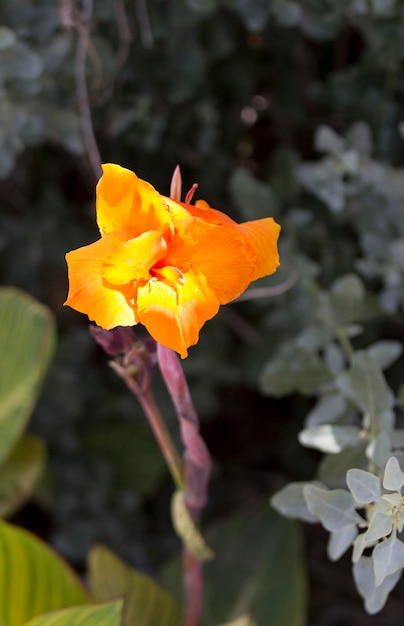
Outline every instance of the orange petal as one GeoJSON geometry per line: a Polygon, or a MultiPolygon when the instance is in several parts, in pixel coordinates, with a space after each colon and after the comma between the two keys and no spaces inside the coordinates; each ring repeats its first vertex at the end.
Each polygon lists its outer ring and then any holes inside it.
{"type": "Polygon", "coordinates": [[[151,267],[159,260],[163,258],[167,249],[167,243],[162,234],[157,231],[150,231],[144,233],[137,238],[122,242],[108,257],[105,261],[102,268],[102,277],[110,283],[114,285],[121,285],[126,284],[134,280],[147,280],[151,277],[150,272],[151,267]]]}
{"type": "Polygon", "coordinates": [[[164,225],[169,224],[171,220],[162,196],[148,183],[140,179],[131,171],[115,164],[103,164],[103,175],[97,185],[97,222],[102,235],[127,230],[132,231],[134,237],[150,230],[157,230],[164,225]]]}
{"type": "Polygon", "coordinates": [[[176,231],[167,254],[166,263],[182,270],[189,268],[205,277],[208,285],[220,303],[224,304],[238,297],[246,288],[251,281],[255,269],[256,259],[254,252],[244,236],[240,235],[236,230],[204,222],[197,218],[191,218],[187,220],[181,220],[175,223],[176,231]]]}
{"type": "Polygon", "coordinates": [[[277,242],[280,231],[280,227],[271,217],[238,224],[236,224],[236,230],[244,235],[256,254],[257,261],[255,271],[252,278],[254,280],[274,273],[279,264],[279,256],[277,248],[277,242]]]}
{"type": "Polygon", "coordinates": [[[187,355],[187,348],[197,343],[202,325],[216,314],[219,308],[219,302],[209,288],[204,277],[188,270],[182,276],[181,280],[174,283],[168,280],[158,280],[157,278],[138,288],[137,293],[137,313],[139,321],[144,325],[157,342],[178,352],[184,359],[187,355]]]}
{"type": "Polygon", "coordinates": [[[218,210],[212,208],[206,201],[202,200],[197,200],[194,207],[191,207],[192,211],[191,212],[193,216],[199,217],[210,223],[221,225],[235,226],[237,224],[234,220],[224,213],[218,210]]]}
{"type": "Polygon", "coordinates": [[[110,287],[102,278],[101,271],[106,258],[121,245],[122,241],[129,236],[127,232],[107,235],[94,243],[71,252],[66,255],[69,277],[69,293],[65,304],[88,316],[90,320],[95,321],[98,326],[108,330],[118,326],[130,326],[136,324],[134,309],[129,303],[134,291],[124,287],[119,290],[110,287]]]}

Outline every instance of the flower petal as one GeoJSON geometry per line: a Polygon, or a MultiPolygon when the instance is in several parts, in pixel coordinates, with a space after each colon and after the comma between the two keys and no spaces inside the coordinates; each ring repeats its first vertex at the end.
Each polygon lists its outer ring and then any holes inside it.
{"type": "Polygon", "coordinates": [[[133,294],[133,288],[122,287],[118,290],[110,287],[102,278],[102,267],[105,261],[121,244],[125,237],[131,236],[125,233],[107,235],[94,243],[71,252],[66,255],[69,274],[69,293],[65,304],[88,316],[90,320],[95,321],[98,326],[108,330],[118,326],[131,326],[137,322],[133,307],[129,304],[133,294]]]}
{"type": "Polygon", "coordinates": [[[274,273],[279,264],[279,256],[277,248],[277,242],[280,231],[280,227],[271,217],[238,224],[236,224],[236,230],[244,235],[256,254],[257,261],[255,271],[252,278],[254,280],[274,273]]]}
{"type": "Polygon", "coordinates": [[[102,270],[102,277],[110,283],[114,285],[123,285],[135,280],[147,280],[151,277],[150,272],[151,267],[158,261],[164,257],[167,249],[167,243],[161,232],[155,231],[150,231],[142,234],[134,239],[120,243],[118,247],[108,256],[103,265],[102,270]]]}
{"type": "Polygon", "coordinates": [[[173,283],[168,280],[154,279],[137,289],[137,317],[157,342],[178,352],[184,359],[187,355],[187,348],[198,342],[199,332],[204,323],[215,315],[219,308],[219,303],[214,293],[211,292],[204,276],[189,270],[183,274],[183,280],[173,283]]]}
{"type": "Polygon", "coordinates": [[[251,281],[255,269],[256,259],[255,254],[245,237],[233,229],[206,223],[196,217],[176,222],[176,233],[171,242],[166,259],[167,264],[174,265],[184,272],[184,268],[190,268],[204,276],[210,289],[216,296],[220,304],[224,304],[238,297],[246,288],[251,281]]]}
{"type": "Polygon", "coordinates": [[[115,232],[130,230],[136,236],[150,230],[156,230],[165,225],[170,223],[171,219],[163,198],[150,184],[140,179],[131,171],[115,164],[103,164],[103,175],[97,185],[97,222],[102,235],[115,232]]]}

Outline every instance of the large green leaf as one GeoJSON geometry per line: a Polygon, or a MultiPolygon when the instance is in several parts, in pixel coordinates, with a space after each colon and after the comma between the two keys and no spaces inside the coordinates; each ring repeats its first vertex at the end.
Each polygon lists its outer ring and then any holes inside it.
{"type": "Polygon", "coordinates": [[[48,614],[37,617],[27,623],[23,626],[120,626],[121,621],[122,601],[118,600],[114,602],[96,605],[92,605],[81,607],[75,607],[52,612],[48,614]]]}
{"type": "Polygon", "coordinates": [[[54,347],[55,325],[50,311],[31,297],[14,288],[2,288],[0,292],[0,462],[8,455],[24,428],[31,414],[54,347]]]}
{"type": "Polygon", "coordinates": [[[104,546],[96,546],[89,554],[89,572],[91,589],[96,600],[102,601],[109,600],[118,596],[124,596],[125,600],[123,612],[122,626],[173,626],[179,626],[181,622],[181,614],[180,607],[167,591],[161,587],[148,577],[138,572],[123,562],[104,546]]]}
{"type": "MultiPolygon", "coordinates": [[[[249,619],[251,624],[258,626],[301,626],[305,624],[307,583],[301,549],[301,544],[298,524],[281,517],[267,505],[262,508],[232,517],[205,534],[210,546],[215,550],[216,558],[204,565],[205,578],[204,625],[228,624],[233,622],[243,624],[249,619]]],[[[177,595],[181,594],[181,561],[175,558],[163,571],[163,582],[177,595]]]]}
{"type": "Polygon", "coordinates": [[[11,515],[30,495],[43,471],[46,459],[46,448],[44,442],[37,437],[31,436],[24,436],[16,445],[6,460],[0,467],[0,517],[11,515]]]}
{"type": "Polygon", "coordinates": [[[40,540],[26,531],[0,520],[0,624],[6,626],[20,626],[32,618],[45,612],[80,604],[88,602],[88,598],[79,580],[74,573],[62,559],[40,540]]]}

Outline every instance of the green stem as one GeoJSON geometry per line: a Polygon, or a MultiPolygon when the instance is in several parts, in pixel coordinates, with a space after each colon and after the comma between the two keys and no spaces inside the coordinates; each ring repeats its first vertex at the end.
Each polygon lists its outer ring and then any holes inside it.
{"type": "Polygon", "coordinates": [[[177,489],[184,490],[185,486],[185,480],[184,476],[183,465],[177,449],[165,424],[159,409],[151,392],[146,392],[137,394],[140,403],[148,419],[157,441],[159,445],[177,489]]]}
{"type": "Polygon", "coordinates": [[[140,384],[134,377],[131,371],[116,361],[111,361],[110,365],[114,370],[124,381],[128,387],[137,398],[143,409],[147,417],[156,439],[160,448],[177,489],[184,490],[185,486],[185,480],[183,462],[162,417],[151,390],[148,384],[144,385],[140,384]]]}

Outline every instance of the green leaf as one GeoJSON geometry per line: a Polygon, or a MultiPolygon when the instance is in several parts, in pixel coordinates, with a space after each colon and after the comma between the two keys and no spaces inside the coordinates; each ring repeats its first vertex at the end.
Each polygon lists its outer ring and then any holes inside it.
{"type": "MultiPolygon", "coordinates": [[[[225,624],[237,619],[245,619],[247,615],[259,626],[303,626],[306,622],[307,581],[302,552],[301,538],[298,524],[284,519],[266,505],[243,514],[238,514],[217,525],[208,532],[207,537],[217,554],[217,558],[204,566],[205,576],[204,624],[225,624]]],[[[180,585],[181,577],[181,559],[175,559],[164,569],[164,581],[179,596],[183,593],[180,585]]]]}
{"type": "Polygon", "coordinates": [[[374,474],[360,469],[352,468],[347,473],[347,483],[348,487],[356,501],[360,504],[369,504],[378,500],[381,496],[380,480],[374,474]]]}
{"type": "Polygon", "coordinates": [[[273,193],[268,185],[257,179],[247,170],[243,168],[236,168],[230,179],[230,191],[233,198],[242,215],[243,219],[247,221],[265,217],[272,216],[276,213],[276,203],[273,193]]]}
{"type": "Polygon", "coordinates": [[[366,445],[366,440],[359,445],[342,450],[339,454],[326,454],[321,461],[318,471],[318,479],[330,488],[346,488],[346,475],[348,470],[354,467],[359,468],[363,468],[368,467],[368,461],[365,453],[366,445]]]}
{"type": "Polygon", "coordinates": [[[134,490],[143,495],[150,495],[156,490],[162,479],[166,474],[166,467],[161,453],[150,429],[141,424],[116,423],[101,425],[89,433],[85,440],[86,448],[106,458],[112,465],[114,471],[115,483],[118,489],[127,490],[134,490]]]}
{"type": "Polygon", "coordinates": [[[214,624],[225,622],[247,614],[260,626],[303,626],[306,622],[306,576],[302,558],[299,528],[296,523],[285,520],[268,507],[235,516],[215,527],[208,535],[209,542],[214,548],[217,554],[217,558],[205,565],[205,585],[204,624],[214,624]]]}
{"type": "Polygon", "coordinates": [[[332,382],[333,378],[329,369],[320,359],[316,354],[312,354],[292,343],[288,344],[284,344],[267,365],[264,370],[261,379],[261,388],[264,393],[278,397],[297,391],[306,395],[312,395],[316,393],[325,385],[332,382]]]}
{"type": "Polygon", "coordinates": [[[90,585],[93,594],[96,600],[103,601],[112,599],[120,595],[125,598],[123,611],[122,626],[181,626],[181,608],[168,592],[147,576],[143,575],[122,561],[104,546],[96,546],[91,551],[88,558],[90,585]]]}
{"type": "Polygon", "coordinates": [[[9,453],[24,429],[32,411],[53,351],[55,340],[55,325],[50,311],[31,297],[16,289],[3,287],[0,291],[0,431],[0,463],[9,453]]]}
{"type": "Polygon", "coordinates": [[[334,315],[339,322],[345,324],[354,321],[356,321],[362,317],[365,298],[365,288],[361,279],[355,274],[348,274],[339,278],[333,284],[330,293],[330,305],[334,315]]]}
{"type": "Polygon", "coordinates": [[[18,442],[8,458],[0,467],[0,518],[11,514],[17,509],[27,500],[41,475],[44,469],[46,458],[46,450],[44,442],[39,438],[32,436],[25,436],[18,442]]]}
{"type": "Polygon", "coordinates": [[[88,598],[78,578],[63,560],[43,542],[31,534],[4,521],[0,521],[0,587],[2,594],[0,605],[0,623],[9,626],[20,626],[37,615],[53,610],[86,603],[88,598]]]}
{"type": "Polygon", "coordinates": [[[92,605],[83,607],[75,607],[49,613],[35,618],[23,626],[121,626],[122,599],[114,602],[96,605],[92,605]]]}
{"type": "Polygon", "coordinates": [[[353,356],[351,368],[349,372],[340,376],[337,380],[337,384],[341,391],[349,398],[363,411],[369,415],[373,422],[377,422],[378,417],[385,411],[392,408],[394,401],[394,397],[387,384],[381,369],[379,363],[365,351],[358,351],[353,356]]]}
{"type": "Polygon", "coordinates": [[[356,513],[354,500],[352,496],[348,491],[341,489],[329,490],[313,485],[306,485],[303,490],[309,510],[314,515],[316,515],[323,525],[328,531],[335,532],[340,530],[346,526],[363,522],[363,519],[356,513]]]}
{"type": "Polygon", "coordinates": [[[177,534],[182,540],[187,547],[199,560],[204,561],[214,558],[214,553],[206,543],[193,519],[187,509],[184,500],[184,495],[182,491],[176,491],[173,495],[171,505],[171,512],[173,524],[177,534]]]}

